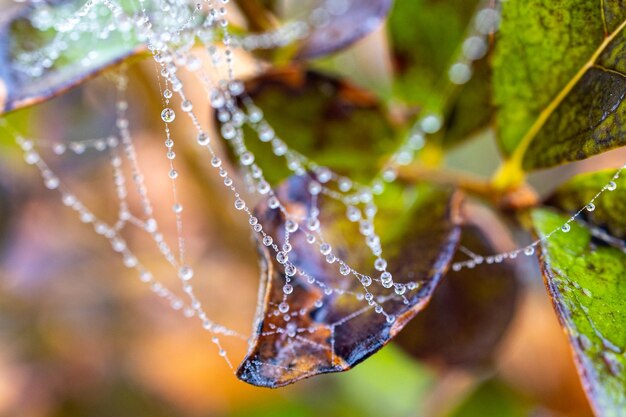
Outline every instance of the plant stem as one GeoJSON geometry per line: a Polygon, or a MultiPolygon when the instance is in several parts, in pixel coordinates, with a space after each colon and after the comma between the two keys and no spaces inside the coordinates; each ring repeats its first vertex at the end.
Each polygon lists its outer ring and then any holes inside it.
{"type": "Polygon", "coordinates": [[[260,2],[259,0],[235,0],[235,2],[248,23],[249,29],[253,32],[260,32],[269,31],[276,28],[276,23],[274,18],[260,2]]]}
{"type": "Polygon", "coordinates": [[[510,188],[503,190],[496,188],[490,180],[465,172],[419,166],[409,166],[399,169],[399,179],[408,182],[414,182],[423,181],[435,184],[453,186],[467,193],[488,201],[499,207],[504,209],[519,210],[537,205],[539,200],[534,190],[525,184],[521,184],[514,188],[510,188]]]}

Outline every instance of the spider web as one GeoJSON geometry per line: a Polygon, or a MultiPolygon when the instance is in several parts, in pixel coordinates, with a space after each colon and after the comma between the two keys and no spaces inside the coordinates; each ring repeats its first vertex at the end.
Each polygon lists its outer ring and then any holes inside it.
{"type": "MultiPolygon", "coordinates": [[[[261,262],[264,274],[271,274],[277,264],[284,279],[281,302],[271,304],[264,314],[283,317],[283,324],[259,335],[285,334],[288,347],[292,341],[300,342],[315,350],[331,352],[330,365],[336,362],[334,347],[336,329],[372,310],[390,324],[397,319],[396,312],[385,307],[389,300],[408,305],[408,296],[421,289],[422,281],[399,282],[387,269],[388,264],[375,225],[377,211],[376,198],[397,176],[396,167],[410,162],[423,145],[426,136],[437,131],[442,124],[438,117],[429,115],[422,117],[379,174],[368,184],[361,184],[313,161],[288,146],[288,139],[280,139],[252,98],[246,94],[243,82],[235,78],[236,52],[285,46],[301,39],[343,10],[330,0],[320,1],[309,15],[289,22],[272,32],[242,36],[231,35],[227,0],[207,0],[192,4],[179,0],[139,0],[123,5],[113,0],[89,0],[75,11],[42,7],[32,18],[33,26],[43,31],[55,26],[59,32],[42,47],[18,54],[18,69],[28,76],[40,76],[54,65],[54,57],[77,41],[101,42],[117,32],[124,39],[141,39],[152,55],[162,106],[161,118],[172,193],[172,212],[176,226],[176,236],[173,244],[168,241],[157,218],[145,179],[147,174],[140,163],[128,112],[126,93],[128,82],[124,67],[113,77],[117,95],[115,129],[110,136],[61,144],[25,137],[3,121],[3,128],[14,137],[24,152],[25,162],[38,168],[46,187],[59,193],[63,203],[77,214],[80,220],[92,226],[95,233],[107,239],[126,267],[132,269],[149,288],[187,318],[197,319],[209,334],[220,355],[233,370],[233,362],[224,348],[222,338],[254,341],[210,318],[194,287],[194,267],[188,263],[184,225],[184,205],[179,196],[180,177],[172,124],[175,119],[187,118],[195,128],[196,137],[192,139],[214,173],[229,193],[234,208],[248,224],[268,257],[261,262]],[[44,159],[45,148],[58,156],[66,154],[81,155],[88,149],[108,154],[119,207],[115,221],[107,222],[99,218],[55,173],[44,159]],[[310,309],[296,308],[291,296],[298,281],[317,287],[321,295],[312,307],[323,308],[324,295],[337,294],[350,297],[363,307],[321,326],[329,334],[330,346],[320,343],[311,327],[298,327],[296,318],[310,313],[310,309]],[[304,211],[271,186],[246,143],[253,140],[262,142],[272,149],[278,163],[283,163],[300,181],[304,211]],[[362,271],[345,255],[336,250],[334,241],[325,233],[333,226],[325,222],[323,199],[340,208],[362,241],[359,252],[367,252],[372,267],[362,271]],[[174,289],[159,277],[170,272],[150,270],[123,236],[129,228],[135,228],[147,234],[178,279],[180,288],[174,289]],[[219,122],[217,136],[201,124],[183,83],[183,72],[193,75],[199,82],[219,122]],[[292,260],[295,244],[310,248],[311,255],[338,277],[331,285],[292,260]],[[229,172],[217,140],[228,145],[236,159],[240,174],[229,172]],[[141,209],[134,213],[127,198],[132,191],[139,196],[141,209]],[[282,219],[278,227],[270,225],[265,210],[276,212],[282,219]],[[253,137],[244,137],[244,125],[252,129],[253,137]],[[180,109],[172,105],[175,95],[180,102],[180,109]],[[244,187],[237,186],[239,175],[244,179],[244,187]]],[[[465,53],[450,67],[449,80],[458,84],[466,82],[471,75],[471,62],[486,53],[486,37],[496,29],[499,16],[497,2],[486,1],[481,5],[464,45],[465,53]]],[[[531,256],[540,239],[525,247],[506,253],[484,256],[462,247],[470,259],[451,265],[454,271],[484,263],[498,263],[521,254],[531,256]]],[[[257,365],[275,367],[277,372],[288,372],[289,368],[253,360],[247,366],[254,380],[257,365]]],[[[615,188],[612,181],[585,207],[589,210],[603,191],[615,188]]],[[[564,225],[547,236],[567,228],[583,208],[564,225]]],[[[301,354],[294,344],[288,351],[296,358],[301,354]]],[[[260,308],[254,329],[264,317],[260,308]]]]}

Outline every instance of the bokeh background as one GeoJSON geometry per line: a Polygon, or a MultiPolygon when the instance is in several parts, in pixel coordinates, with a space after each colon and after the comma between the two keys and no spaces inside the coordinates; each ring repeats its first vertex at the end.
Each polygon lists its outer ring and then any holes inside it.
{"type": "MultiPolygon", "coordinates": [[[[44,188],[38,172],[25,164],[10,136],[0,133],[0,417],[136,416],[141,417],[198,416],[481,416],[590,417],[566,340],[557,322],[536,265],[527,259],[520,259],[523,285],[515,318],[499,348],[494,366],[479,372],[433,366],[413,358],[392,343],[348,373],[319,376],[276,391],[253,387],[237,380],[199,324],[173,311],[122,265],[107,241],[97,236],[60,202],[59,195],[44,188]]],[[[249,335],[260,281],[254,246],[244,218],[234,210],[217,177],[209,172],[208,161],[194,151],[193,140],[179,140],[177,150],[187,243],[196,271],[196,284],[211,318],[249,335]]],[[[30,137],[53,143],[108,136],[114,121],[114,96],[110,77],[103,75],[50,102],[8,116],[9,123],[30,137]]],[[[129,98],[133,134],[152,199],[170,240],[176,235],[170,212],[172,201],[163,134],[156,122],[161,109],[152,63],[131,64],[129,98]]],[[[84,154],[59,156],[44,152],[54,170],[101,218],[114,220],[117,202],[107,156],[89,150],[84,154]]],[[[380,29],[325,65],[351,72],[354,80],[383,88],[391,65],[384,59],[385,28],[380,29]]],[[[446,165],[486,176],[498,165],[498,155],[489,130],[447,156],[446,165]]],[[[580,163],[540,173],[531,179],[542,194],[579,170],[619,164],[624,154],[617,151],[580,163]]],[[[140,257],[167,282],[177,282],[144,235],[131,229],[126,235],[140,257]]],[[[235,364],[245,355],[246,344],[236,339],[225,346],[235,364]]],[[[212,119],[204,96],[191,96],[195,108],[208,126],[212,119]]],[[[191,130],[180,120],[174,134],[178,137],[194,138],[191,130]]],[[[247,57],[239,56],[239,67],[242,72],[254,71],[247,57]]],[[[201,92],[190,76],[185,82],[186,90],[201,92]]]]}

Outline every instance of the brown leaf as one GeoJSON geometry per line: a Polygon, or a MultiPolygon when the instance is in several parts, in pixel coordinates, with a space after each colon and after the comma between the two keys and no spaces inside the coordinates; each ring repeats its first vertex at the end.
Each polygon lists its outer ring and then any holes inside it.
{"type": "Polygon", "coordinates": [[[315,58],[335,52],[348,46],[362,38],[377,28],[386,16],[392,4],[392,0],[369,0],[365,1],[354,1],[346,2],[348,9],[340,13],[334,14],[330,13],[326,22],[312,29],[312,33],[304,40],[297,54],[297,58],[304,59],[315,58]]]}
{"type": "MultiPolygon", "coordinates": [[[[409,353],[418,358],[449,366],[473,367],[488,365],[492,358],[514,315],[520,284],[516,276],[516,269],[514,261],[506,261],[502,263],[489,263],[485,260],[471,269],[465,268],[459,271],[449,271],[441,283],[425,311],[409,323],[396,339],[397,343],[409,353]]],[[[465,204],[463,209],[464,219],[461,241],[461,245],[479,254],[491,254],[511,250],[514,245],[509,232],[494,213],[483,207],[465,204]]],[[[454,260],[458,262],[467,260],[468,256],[459,251],[454,260]]]]}
{"type": "MultiPolygon", "coordinates": [[[[288,260],[316,280],[296,275],[293,283],[293,292],[286,299],[290,310],[286,313],[278,310],[284,299],[283,286],[285,282],[284,270],[267,248],[259,243],[262,271],[262,284],[254,334],[249,352],[237,371],[238,378],[254,385],[269,387],[280,387],[317,374],[345,371],[375,353],[400,331],[427,303],[449,264],[459,239],[460,230],[458,217],[460,195],[449,189],[436,189],[425,186],[414,209],[398,234],[383,246],[389,256],[389,269],[397,283],[417,282],[414,289],[409,289],[401,296],[396,294],[393,289],[384,289],[379,282],[373,282],[368,289],[386,314],[375,313],[375,308],[362,299],[365,293],[364,288],[354,276],[342,276],[338,271],[340,265],[327,263],[314,245],[307,244],[304,232],[291,234],[290,242],[293,247],[288,260]],[[386,320],[385,314],[395,316],[395,321],[391,323],[386,320]]],[[[365,266],[372,265],[371,259],[355,248],[354,239],[358,239],[358,231],[347,229],[355,224],[339,221],[344,212],[338,212],[328,198],[320,203],[323,232],[329,242],[334,243],[334,252],[362,272],[372,272],[365,266]]],[[[277,194],[290,214],[307,215],[312,207],[307,189],[310,178],[294,176],[277,189],[277,194]]],[[[271,235],[280,246],[283,242],[285,217],[278,209],[270,210],[264,202],[255,210],[267,233],[271,235]]]]}

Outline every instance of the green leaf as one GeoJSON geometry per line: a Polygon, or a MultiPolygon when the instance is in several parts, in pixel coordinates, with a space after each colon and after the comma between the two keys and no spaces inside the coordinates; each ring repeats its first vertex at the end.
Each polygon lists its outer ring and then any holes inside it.
{"type": "MultiPolygon", "coordinates": [[[[469,368],[478,368],[489,365],[515,313],[516,301],[519,290],[515,264],[510,260],[500,263],[483,263],[472,268],[465,268],[459,271],[449,271],[442,281],[425,310],[410,322],[396,338],[396,343],[413,356],[439,364],[469,368]]],[[[465,205],[463,212],[464,221],[460,244],[479,254],[499,253],[511,249],[513,244],[510,234],[495,214],[483,208],[479,209],[465,205]]],[[[467,260],[468,256],[458,251],[453,261],[458,262],[467,260]]]]}
{"type": "MultiPolygon", "coordinates": [[[[460,196],[451,190],[422,186],[413,208],[397,219],[398,228],[388,232],[383,244],[389,264],[388,271],[392,273],[396,283],[413,283],[402,296],[396,294],[394,288],[386,289],[377,281],[367,288],[386,313],[396,318],[391,323],[365,300],[357,298],[357,294],[365,295],[364,288],[355,275],[340,275],[339,262],[329,263],[316,247],[306,242],[304,233],[293,233],[288,240],[293,247],[288,260],[316,280],[296,274],[292,279],[293,292],[287,296],[290,317],[285,321],[285,312],[278,311],[285,298],[283,290],[286,280],[284,269],[275,258],[274,251],[259,243],[262,269],[261,288],[255,330],[248,354],[236,372],[239,378],[253,385],[269,387],[280,387],[318,374],[348,370],[382,348],[425,306],[446,270],[458,243],[460,231],[458,223],[460,196]]],[[[360,272],[377,279],[380,273],[373,269],[373,258],[358,231],[358,226],[345,219],[345,207],[328,198],[322,198],[319,204],[322,229],[326,240],[347,263],[360,272]]],[[[308,176],[293,176],[275,191],[289,212],[308,218],[313,207],[311,197],[306,191],[311,180],[308,176]]],[[[261,202],[254,212],[279,248],[284,244],[285,216],[279,209],[267,209],[267,202],[261,202]]],[[[304,222],[299,228],[307,228],[304,222]]]]}
{"type": "Polygon", "coordinates": [[[503,18],[494,58],[494,100],[499,109],[497,118],[500,144],[505,154],[511,157],[509,173],[522,168],[528,170],[548,167],[588,157],[622,145],[626,143],[623,119],[626,114],[626,106],[622,102],[626,92],[626,62],[623,58],[626,51],[624,27],[626,23],[626,9],[621,0],[564,0],[549,2],[538,0],[503,2],[503,18]]]}
{"type": "Polygon", "coordinates": [[[457,86],[457,90],[448,102],[445,112],[445,122],[441,140],[444,147],[449,148],[460,144],[491,124],[495,110],[492,104],[492,70],[487,57],[473,63],[473,74],[469,82],[461,86],[457,86]]]}
{"type": "MultiPolygon", "coordinates": [[[[128,32],[112,31],[105,40],[94,35],[94,30],[59,32],[55,25],[68,21],[69,17],[83,6],[83,2],[72,1],[59,4],[39,3],[14,5],[3,9],[0,19],[0,37],[4,40],[0,44],[0,114],[49,99],[82,82],[110,66],[138,53],[144,49],[130,25],[128,32]],[[59,52],[59,57],[55,60],[51,60],[48,68],[44,69],[35,64],[40,51],[56,43],[66,43],[67,47],[59,52]],[[32,21],[39,22],[40,27],[34,28],[32,21]]],[[[92,9],[92,13],[97,13],[97,18],[90,22],[102,28],[118,19],[104,4],[95,4],[92,9]]]]}
{"type": "Polygon", "coordinates": [[[443,98],[441,92],[447,85],[447,71],[462,41],[471,17],[478,3],[478,0],[453,0],[449,1],[414,0],[410,1],[396,1],[390,15],[388,23],[397,72],[396,77],[395,96],[408,104],[421,106],[431,111],[439,111],[443,106],[443,98]]]}
{"type": "MultiPolygon", "coordinates": [[[[626,408],[626,359],[624,355],[626,347],[626,310],[624,302],[626,295],[625,279],[626,275],[626,252],[613,246],[593,233],[595,226],[573,222],[568,233],[558,232],[542,242],[540,260],[546,283],[558,316],[569,338],[578,370],[588,397],[597,415],[604,417],[620,417],[626,408]]],[[[566,222],[570,216],[545,208],[532,211],[532,220],[538,235],[543,238],[566,222]]]]}
{"type": "Polygon", "coordinates": [[[574,213],[584,206],[610,181],[614,181],[618,187],[613,191],[605,191],[596,203],[593,211],[583,211],[584,216],[591,224],[605,229],[613,236],[619,239],[626,239],[626,218],[623,214],[626,210],[626,181],[625,177],[614,178],[616,170],[605,170],[599,172],[584,174],[576,176],[558,188],[550,198],[547,204],[561,209],[570,213],[574,213]]]}
{"type": "MultiPolygon", "coordinates": [[[[398,141],[394,127],[390,123],[383,109],[374,96],[342,81],[314,72],[303,72],[296,68],[271,72],[249,81],[247,85],[247,93],[262,110],[267,121],[273,128],[277,136],[295,150],[305,155],[317,163],[363,182],[369,181],[378,171],[385,156],[395,148],[398,141]]],[[[278,157],[273,154],[271,143],[262,143],[253,130],[247,126],[243,129],[246,145],[256,156],[257,163],[263,168],[269,182],[275,184],[289,177],[291,173],[284,164],[277,164],[278,157]]]]}
{"type": "Polygon", "coordinates": [[[393,97],[411,106],[418,106],[424,111],[443,115],[446,122],[442,134],[433,139],[441,142],[445,146],[454,146],[487,125],[492,119],[493,109],[491,102],[491,71],[487,57],[475,62],[472,79],[466,84],[458,86],[450,83],[448,76],[448,69],[460,52],[460,47],[479,1],[453,0],[444,2],[428,0],[396,1],[389,19],[389,28],[396,74],[393,97]]]}

